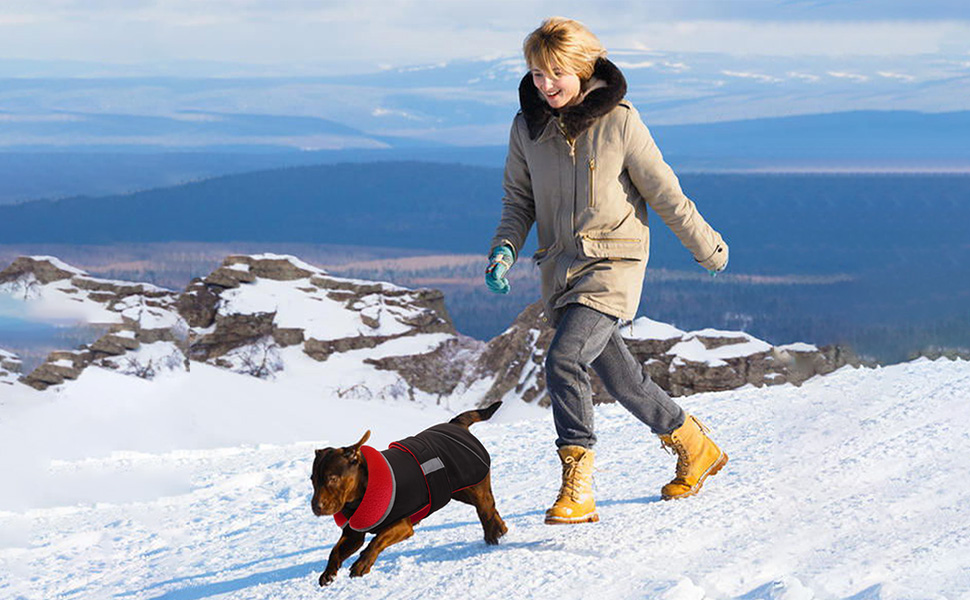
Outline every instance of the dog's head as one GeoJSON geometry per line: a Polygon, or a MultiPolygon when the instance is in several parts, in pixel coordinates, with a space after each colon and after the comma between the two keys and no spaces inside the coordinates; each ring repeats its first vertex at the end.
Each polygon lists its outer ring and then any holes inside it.
{"type": "Polygon", "coordinates": [[[339,448],[316,449],[311,476],[313,491],[311,506],[313,513],[318,516],[333,515],[340,511],[344,505],[357,499],[362,495],[361,484],[366,476],[363,459],[360,449],[370,436],[369,429],[355,445],[339,448]]]}

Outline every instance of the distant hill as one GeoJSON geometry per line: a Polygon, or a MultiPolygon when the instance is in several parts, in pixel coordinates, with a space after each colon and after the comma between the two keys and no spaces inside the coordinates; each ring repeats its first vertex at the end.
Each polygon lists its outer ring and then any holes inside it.
{"type": "Polygon", "coordinates": [[[480,231],[486,222],[493,226],[502,195],[500,170],[490,168],[410,162],[346,164],[296,167],[226,176],[172,187],[102,198],[79,197],[36,201],[0,207],[0,239],[5,243],[44,242],[77,243],[192,240],[199,241],[290,241],[377,245],[420,248],[437,247],[475,248],[468,231],[480,231]]]}
{"type": "MultiPolygon", "coordinates": [[[[102,198],[79,197],[0,206],[0,240],[6,244],[41,243],[82,244],[123,242],[226,241],[323,243],[422,249],[460,253],[484,252],[501,212],[501,168],[415,162],[383,162],[304,166],[231,175],[160,189],[102,198]]],[[[746,271],[767,274],[829,274],[877,266],[891,259],[910,262],[924,258],[949,262],[965,244],[964,228],[970,193],[970,176],[810,175],[685,174],[680,177],[685,190],[728,239],[745,240],[732,251],[732,264],[745,264],[746,271]]],[[[675,268],[690,266],[692,261],[665,227],[654,227],[651,265],[675,268]]]]}

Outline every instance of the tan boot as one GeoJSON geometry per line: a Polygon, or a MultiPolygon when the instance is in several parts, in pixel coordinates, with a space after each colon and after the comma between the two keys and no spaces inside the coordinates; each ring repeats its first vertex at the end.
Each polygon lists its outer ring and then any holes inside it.
{"type": "Polygon", "coordinates": [[[728,462],[728,456],[705,434],[710,431],[695,417],[688,415],[683,425],[669,434],[660,436],[662,445],[677,456],[676,477],[662,488],[661,496],[665,500],[682,498],[696,494],[701,488],[706,478],[717,473],[728,462]]]}
{"type": "Polygon", "coordinates": [[[558,451],[562,466],[562,483],[558,498],[552,507],[546,511],[545,524],[569,524],[599,521],[592,490],[592,478],[594,451],[580,446],[562,446],[558,451]]]}

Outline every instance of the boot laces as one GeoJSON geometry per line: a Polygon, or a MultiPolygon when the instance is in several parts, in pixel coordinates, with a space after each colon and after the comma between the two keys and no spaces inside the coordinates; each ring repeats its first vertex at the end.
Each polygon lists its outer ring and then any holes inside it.
{"type": "Polygon", "coordinates": [[[581,466],[580,461],[571,456],[567,456],[563,462],[563,477],[562,488],[560,492],[561,496],[569,495],[570,499],[578,502],[582,494],[582,490],[580,484],[581,466]]]}
{"type": "Polygon", "coordinates": [[[661,447],[669,454],[677,456],[676,473],[676,477],[686,477],[689,463],[688,458],[688,453],[686,448],[680,440],[674,439],[671,435],[670,442],[661,439],[661,447]]]}

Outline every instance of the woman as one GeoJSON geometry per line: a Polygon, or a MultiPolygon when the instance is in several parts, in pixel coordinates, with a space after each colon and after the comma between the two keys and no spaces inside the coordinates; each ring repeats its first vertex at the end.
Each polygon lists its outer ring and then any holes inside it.
{"type": "Polygon", "coordinates": [[[547,391],[551,397],[563,480],[557,500],[546,513],[546,524],[598,521],[592,487],[594,433],[589,366],[598,373],[610,394],[661,438],[662,445],[678,455],[676,477],[662,488],[663,499],[681,498],[697,493],[707,476],[715,474],[728,460],[697,419],[687,414],[650,378],[630,353],[619,333],[619,321],[632,319],[638,307],[649,247],[647,204],[659,214],[701,266],[714,273],[726,268],[729,248],[718,233],[709,226],[683,191],[633,106],[624,99],[627,83],[596,37],[578,21],[551,17],[525,39],[524,52],[529,71],[518,88],[521,107],[512,124],[504,181],[503,213],[492,244],[485,282],[494,292],[507,293],[509,286],[504,274],[513,265],[533,223],[538,227],[539,249],[533,257],[540,269],[546,321],[556,329],[545,363],[547,391]]]}

